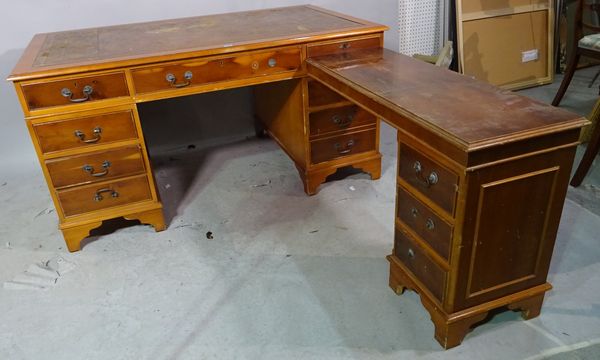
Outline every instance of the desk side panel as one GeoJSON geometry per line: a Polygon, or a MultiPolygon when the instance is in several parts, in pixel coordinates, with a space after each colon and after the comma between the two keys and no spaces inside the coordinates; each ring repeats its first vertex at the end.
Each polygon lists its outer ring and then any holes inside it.
{"type": "Polygon", "coordinates": [[[254,88],[255,104],[255,113],[258,121],[262,123],[271,136],[275,139],[296,164],[305,169],[307,165],[308,152],[307,148],[308,140],[308,132],[306,126],[304,106],[305,98],[303,89],[307,87],[305,78],[259,85],[254,88]]]}
{"type": "Polygon", "coordinates": [[[485,167],[467,170],[467,193],[464,211],[464,224],[461,234],[457,234],[461,241],[455,244],[455,250],[460,252],[458,259],[459,276],[457,280],[453,311],[457,311],[540,285],[545,284],[559,224],[576,147],[576,143],[549,149],[545,152],[530,153],[485,167]]]}

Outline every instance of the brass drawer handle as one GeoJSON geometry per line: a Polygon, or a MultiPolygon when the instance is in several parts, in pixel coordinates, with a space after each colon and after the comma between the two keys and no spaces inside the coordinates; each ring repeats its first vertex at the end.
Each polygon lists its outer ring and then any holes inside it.
{"type": "Polygon", "coordinates": [[[417,179],[423,183],[426,187],[429,187],[438,183],[439,179],[439,178],[438,174],[434,171],[433,171],[426,177],[423,176],[422,171],[422,166],[420,162],[416,160],[413,167],[415,171],[415,175],[417,179]]]}
{"type": "Polygon", "coordinates": [[[331,121],[341,129],[347,128],[350,126],[354,119],[354,115],[351,114],[344,117],[340,115],[336,114],[331,119],[331,121]]]}
{"type": "Polygon", "coordinates": [[[347,49],[351,48],[351,44],[346,42],[347,43],[343,43],[339,45],[339,48],[344,50],[347,49]]]}
{"type": "Polygon", "coordinates": [[[85,85],[83,88],[82,92],[84,96],[85,97],[73,99],[73,92],[68,88],[63,88],[61,91],[61,95],[64,97],[68,98],[69,101],[75,103],[79,103],[87,101],[91,99],[91,95],[93,92],[93,87],[89,85],[85,85]]]}
{"type": "Polygon", "coordinates": [[[96,177],[100,177],[104,176],[108,174],[109,170],[108,170],[111,165],[111,163],[107,160],[105,160],[102,164],[102,169],[103,167],[104,171],[97,173],[94,172],[95,170],[93,166],[86,164],[82,167],[83,171],[88,172],[91,176],[96,177]]]}
{"type": "Polygon", "coordinates": [[[435,225],[434,221],[430,218],[428,218],[425,225],[427,229],[431,231],[435,229],[435,225]]]}
{"type": "Polygon", "coordinates": [[[336,143],[334,146],[338,153],[338,154],[343,155],[348,154],[352,152],[353,147],[355,144],[354,140],[349,140],[346,145],[345,149],[343,151],[342,149],[342,145],[339,144],[341,143],[336,143]]]}
{"type": "Polygon", "coordinates": [[[186,81],[182,83],[177,83],[177,81],[176,76],[169,72],[166,76],[166,80],[170,85],[172,87],[176,88],[180,88],[188,86],[191,84],[191,79],[193,78],[193,74],[192,71],[186,71],[184,74],[184,78],[186,81]]]}
{"type": "Polygon", "coordinates": [[[98,126],[93,129],[93,133],[95,137],[91,139],[86,139],[86,135],[81,131],[79,130],[75,130],[74,134],[81,142],[86,143],[94,143],[98,142],[101,138],[102,128],[98,126]]]}
{"type": "Polygon", "coordinates": [[[418,211],[416,208],[412,208],[411,210],[411,214],[416,218],[417,217],[419,212],[418,211]]]}
{"type": "Polygon", "coordinates": [[[112,198],[116,198],[119,197],[119,193],[116,191],[109,188],[104,188],[96,191],[94,198],[95,201],[98,202],[102,201],[105,198],[101,195],[104,193],[110,193],[110,194],[112,198]]]}
{"type": "Polygon", "coordinates": [[[274,68],[277,64],[277,60],[274,58],[270,58],[268,61],[268,66],[272,68],[274,68]]]}

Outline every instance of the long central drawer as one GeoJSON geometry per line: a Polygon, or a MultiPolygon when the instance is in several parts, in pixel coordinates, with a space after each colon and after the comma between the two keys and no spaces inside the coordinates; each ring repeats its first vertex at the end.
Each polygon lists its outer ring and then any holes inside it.
{"type": "Polygon", "coordinates": [[[295,46],[265,51],[213,58],[203,58],[151,66],[131,70],[136,93],[139,94],[183,88],[224,81],[242,79],[275,74],[278,73],[298,70],[301,65],[301,47],[295,46]]]}

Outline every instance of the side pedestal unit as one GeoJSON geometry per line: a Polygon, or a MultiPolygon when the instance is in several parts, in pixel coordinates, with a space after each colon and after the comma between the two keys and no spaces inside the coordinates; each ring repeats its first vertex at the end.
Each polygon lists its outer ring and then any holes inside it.
{"type": "Polygon", "coordinates": [[[462,154],[467,164],[461,164],[432,148],[422,141],[400,131],[398,137],[399,146],[394,249],[388,259],[390,263],[390,286],[400,295],[405,288],[417,291],[435,326],[435,337],[444,348],[458,346],[472,326],[485,319],[491,310],[502,308],[520,310],[524,319],[536,317],[540,312],[545,292],[551,289],[547,276],[579,133],[577,129],[557,135],[551,135],[462,154]]]}

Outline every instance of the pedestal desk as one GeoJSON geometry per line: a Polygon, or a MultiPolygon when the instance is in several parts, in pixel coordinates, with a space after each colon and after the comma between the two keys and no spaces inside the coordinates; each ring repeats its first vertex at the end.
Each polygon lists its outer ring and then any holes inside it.
{"type": "Polygon", "coordinates": [[[59,219],[60,227],[70,252],[79,250],[81,240],[106,220],[118,217],[137,219],[161,232],[165,224],[137,109],[137,103],[244,86],[254,85],[257,124],[275,140],[294,162],[307,195],[315,194],[319,185],[339,168],[351,166],[369,173],[374,180],[380,177],[379,118],[397,128],[399,145],[394,250],[390,257],[390,286],[400,294],[406,287],[418,292],[435,325],[435,337],[445,349],[460,344],[470,327],[484,319],[490,310],[505,307],[522,311],[526,320],[539,314],[545,292],[551,288],[546,279],[579,133],[586,120],[575,115],[383,49],[384,26],[311,6],[282,8],[35,35],[8,79],[14,83],[59,219]]]}

